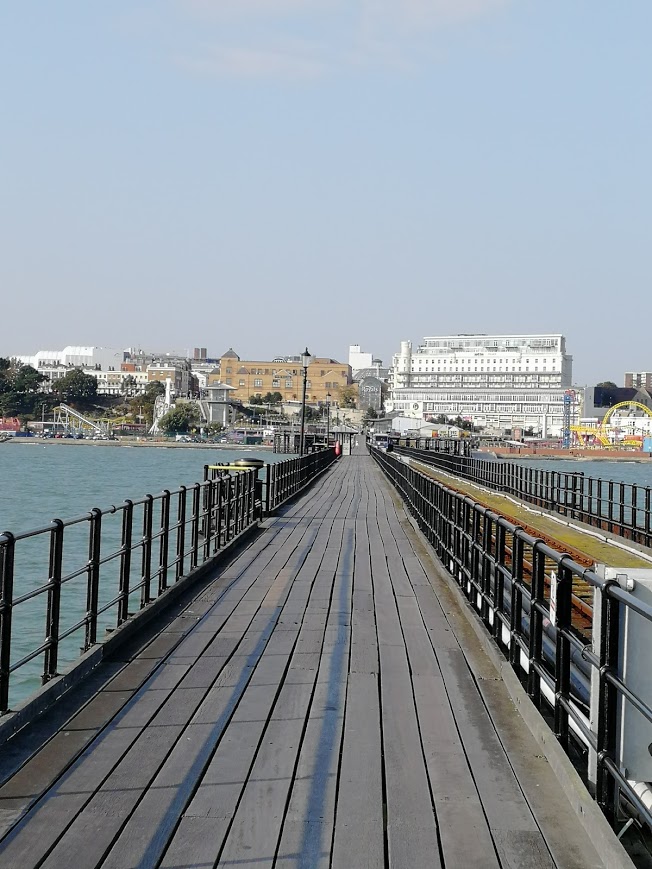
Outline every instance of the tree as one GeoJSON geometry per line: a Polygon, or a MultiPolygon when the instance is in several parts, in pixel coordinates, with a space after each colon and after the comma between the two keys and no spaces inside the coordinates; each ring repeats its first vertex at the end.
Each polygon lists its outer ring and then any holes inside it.
{"type": "Polygon", "coordinates": [[[160,395],[164,395],[166,390],[165,385],[159,381],[152,381],[147,384],[141,399],[145,402],[150,402],[154,404],[156,398],[160,395]]]}
{"type": "Polygon", "coordinates": [[[176,406],[163,416],[159,422],[160,429],[168,434],[177,432],[181,433],[188,432],[189,429],[199,424],[199,412],[195,403],[184,403],[176,406]]]}
{"type": "Polygon", "coordinates": [[[616,389],[618,388],[616,384],[614,382],[610,381],[605,381],[597,384],[595,385],[598,387],[606,389],[616,389]]]}
{"type": "Polygon", "coordinates": [[[61,379],[53,383],[52,390],[59,398],[69,404],[85,406],[93,403],[97,397],[97,379],[91,375],[85,373],[80,369],[76,368],[71,370],[61,379]]]}
{"type": "Polygon", "coordinates": [[[338,398],[340,407],[347,408],[355,408],[357,403],[358,391],[355,386],[351,385],[340,390],[338,398]]]}
{"type": "Polygon", "coordinates": [[[261,405],[263,404],[263,400],[264,399],[259,396],[255,395],[251,395],[249,398],[249,404],[254,405],[261,405]]]}
{"type": "Polygon", "coordinates": [[[378,418],[378,414],[373,407],[368,407],[364,415],[364,421],[369,421],[374,420],[378,418]]]}
{"type": "Polygon", "coordinates": [[[130,396],[133,395],[137,387],[137,382],[135,378],[132,374],[128,374],[122,381],[122,388],[123,394],[130,396]]]}
{"type": "Polygon", "coordinates": [[[31,366],[13,362],[4,358],[0,358],[0,415],[13,416],[27,416],[32,415],[36,406],[47,402],[47,397],[42,391],[42,384],[48,379],[31,366]]]}

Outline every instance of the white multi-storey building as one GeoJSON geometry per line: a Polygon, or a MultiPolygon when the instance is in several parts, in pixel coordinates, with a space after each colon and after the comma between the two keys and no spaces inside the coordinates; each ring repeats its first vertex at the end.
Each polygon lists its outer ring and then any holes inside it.
{"type": "Polygon", "coordinates": [[[38,370],[66,367],[93,368],[97,370],[119,370],[124,358],[124,351],[102,347],[84,346],[68,346],[59,351],[41,350],[31,356],[20,356],[16,357],[21,363],[32,366],[38,370]]]}
{"type": "Polygon", "coordinates": [[[386,409],[421,418],[443,415],[450,417],[460,416],[479,426],[502,431],[518,428],[529,429],[543,436],[560,435],[563,427],[563,393],[572,386],[572,357],[566,353],[565,338],[561,335],[479,335],[475,334],[425,338],[414,352],[410,341],[402,341],[400,352],[394,356],[390,377],[390,400],[386,402],[386,409]]]}
{"type": "Polygon", "coordinates": [[[358,370],[371,367],[373,360],[373,354],[361,351],[361,345],[357,344],[349,346],[349,357],[348,361],[351,368],[354,373],[358,370]]]}

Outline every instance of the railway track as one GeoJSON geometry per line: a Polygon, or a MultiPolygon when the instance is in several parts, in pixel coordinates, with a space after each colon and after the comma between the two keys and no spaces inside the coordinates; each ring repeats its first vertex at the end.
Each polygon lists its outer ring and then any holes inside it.
{"type": "MultiPolygon", "coordinates": [[[[563,554],[569,555],[576,563],[593,569],[595,562],[591,556],[575,547],[563,544],[550,535],[543,533],[540,529],[516,519],[515,517],[477,497],[475,493],[471,496],[469,492],[452,485],[447,479],[445,484],[447,488],[465,497],[471,497],[474,501],[493,513],[502,517],[512,524],[516,524],[531,536],[541,540],[551,548],[563,554]]],[[[578,577],[574,577],[572,601],[573,611],[572,622],[577,631],[585,638],[590,638],[593,615],[593,590],[591,586],[578,577]]],[[[506,565],[511,566],[513,535],[507,532],[505,543],[506,565]]],[[[524,582],[531,587],[532,563],[524,558],[524,582]]],[[[557,566],[546,558],[545,564],[546,588],[550,588],[550,574],[557,566]]],[[[430,472],[430,468],[420,464],[420,468],[429,476],[441,482],[439,478],[430,472]]],[[[496,543],[494,537],[491,543],[496,543]]]]}

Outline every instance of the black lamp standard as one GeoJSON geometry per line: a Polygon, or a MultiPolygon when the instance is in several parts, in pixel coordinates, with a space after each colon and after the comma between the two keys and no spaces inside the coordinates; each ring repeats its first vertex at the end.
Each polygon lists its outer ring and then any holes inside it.
{"type": "Polygon", "coordinates": [[[302,398],[301,417],[300,440],[300,456],[303,456],[305,451],[305,445],[304,441],[305,435],[306,396],[308,367],[311,361],[311,357],[307,347],[306,348],[301,358],[303,370],[303,383],[302,398]]]}
{"type": "Polygon", "coordinates": [[[330,405],[331,395],[329,391],[326,395],[326,447],[329,448],[330,430],[330,405]]]}

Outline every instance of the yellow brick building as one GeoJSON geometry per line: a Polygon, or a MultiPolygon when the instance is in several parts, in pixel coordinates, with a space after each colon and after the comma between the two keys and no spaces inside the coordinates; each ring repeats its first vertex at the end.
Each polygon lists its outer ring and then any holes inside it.
{"type": "MultiPolygon", "coordinates": [[[[247,402],[251,396],[263,397],[268,393],[279,392],[285,402],[302,400],[303,378],[303,370],[300,357],[290,357],[268,361],[243,361],[231,347],[219,360],[219,374],[209,375],[209,383],[218,380],[233,387],[235,391],[230,394],[230,399],[247,402]]],[[[307,374],[306,400],[310,403],[326,402],[326,395],[330,393],[330,401],[334,404],[338,403],[340,392],[352,383],[352,372],[350,366],[325,357],[312,357],[307,374]]]]}

